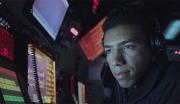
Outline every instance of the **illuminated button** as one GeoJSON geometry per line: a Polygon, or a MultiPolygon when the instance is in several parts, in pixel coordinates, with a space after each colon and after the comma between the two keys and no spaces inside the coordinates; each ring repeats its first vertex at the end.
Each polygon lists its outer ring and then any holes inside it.
{"type": "Polygon", "coordinates": [[[13,96],[7,95],[3,95],[3,96],[5,100],[6,101],[19,102],[24,102],[24,99],[20,96],[13,96]]]}
{"type": "Polygon", "coordinates": [[[6,89],[6,84],[2,84],[2,88],[5,89],[6,89]]]}
{"type": "Polygon", "coordinates": [[[0,78],[0,83],[4,83],[4,79],[2,78],[0,78]]]}
{"type": "Polygon", "coordinates": [[[2,83],[0,83],[0,88],[2,88],[2,83]]]}
{"type": "Polygon", "coordinates": [[[73,27],[71,27],[70,31],[74,36],[78,36],[79,33],[78,30],[73,27]]]}

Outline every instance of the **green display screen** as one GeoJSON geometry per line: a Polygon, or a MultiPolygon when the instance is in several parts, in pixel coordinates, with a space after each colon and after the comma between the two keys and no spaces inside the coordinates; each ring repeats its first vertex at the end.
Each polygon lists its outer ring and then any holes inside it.
{"type": "Polygon", "coordinates": [[[19,83],[17,79],[16,73],[12,71],[5,68],[0,67],[0,88],[3,95],[4,100],[6,104],[25,104],[23,95],[22,94],[21,87],[20,89],[19,83]]]}

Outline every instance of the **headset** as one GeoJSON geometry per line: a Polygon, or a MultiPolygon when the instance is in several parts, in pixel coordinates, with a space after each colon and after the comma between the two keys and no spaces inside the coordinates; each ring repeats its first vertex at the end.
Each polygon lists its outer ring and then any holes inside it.
{"type": "Polygon", "coordinates": [[[153,32],[154,30],[154,34],[151,34],[150,37],[150,41],[149,39],[151,50],[152,48],[152,52],[156,54],[158,53],[162,53],[165,49],[166,40],[165,39],[163,33],[162,35],[161,27],[159,21],[159,20],[155,14],[150,10],[152,9],[147,8],[143,2],[141,1],[137,1],[133,2],[130,2],[125,4],[123,8],[123,9],[132,8],[139,8],[144,10],[150,14],[150,17],[153,23],[152,23],[154,27],[153,32]]]}
{"type": "Polygon", "coordinates": [[[152,27],[151,25],[153,33],[154,34],[150,34],[150,38],[149,38],[150,40],[149,41],[151,49],[154,54],[159,54],[163,52],[164,52],[165,48],[165,46],[166,42],[163,34],[162,33],[162,32],[159,20],[155,13],[153,13],[151,9],[146,7],[144,3],[140,1],[134,1],[136,2],[132,2],[125,4],[126,5],[122,8],[124,9],[129,8],[139,8],[143,10],[149,14],[150,18],[150,19],[152,22],[152,27]]]}
{"type": "Polygon", "coordinates": [[[126,3],[126,4],[114,8],[107,16],[106,20],[110,22],[104,27],[106,28],[102,27],[106,30],[111,28],[111,27],[115,27],[112,25],[118,26],[121,21],[126,21],[121,23],[128,23],[126,24],[131,23],[140,24],[140,26],[144,27],[144,25],[147,30],[147,27],[149,32],[150,30],[151,34],[149,36],[149,42],[152,52],[156,54],[164,51],[165,43],[165,39],[162,33],[161,28],[159,21],[157,17],[150,8],[146,7],[143,3],[139,1],[135,1],[135,2],[126,3]],[[111,17],[111,19],[109,21],[108,19],[109,14],[111,17]],[[115,19],[115,17],[117,21],[110,21],[113,19],[115,19]],[[139,18],[133,18],[137,15],[139,18]],[[119,16],[120,20],[118,21],[117,19],[119,16]],[[148,21],[147,22],[147,23],[144,22],[148,21]],[[110,27],[109,27],[108,25],[110,25],[110,27]],[[139,14],[140,16],[138,16],[139,14]]]}

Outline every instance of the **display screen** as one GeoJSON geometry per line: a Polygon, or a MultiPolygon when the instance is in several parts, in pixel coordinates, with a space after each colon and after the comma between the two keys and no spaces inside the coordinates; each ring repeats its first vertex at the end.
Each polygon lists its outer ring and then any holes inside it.
{"type": "Polygon", "coordinates": [[[11,60],[15,59],[14,58],[14,38],[12,34],[7,30],[6,30],[2,27],[0,27],[0,55],[1,55],[11,60]]]}
{"type": "Polygon", "coordinates": [[[49,34],[54,40],[55,40],[58,33],[66,12],[69,6],[68,2],[65,0],[35,0],[33,4],[33,15],[43,27],[49,34]]]}
{"type": "MultiPolygon", "coordinates": [[[[56,90],[55,83],[55,62],[49,57],[47,55],[37,48],[35,48],[35,55],[37,67],[38,78],[39,82],[40,90],[43,101],[43,103],[50,104],[56,104],[56,95],[55,88],[56,90]]],[[[28,85],[29,83],[28,89],[29,95],[32,102],[38,102],[37,92],[34,78],[34,73],[33,64],[32,60],[33,60],[32,48],[32,44],[28,44],[28,85]]]]}
{"type": "Polygon", "coordinates": [[[20,89],[19,83],[17,79],[16,73],[15,72],[2,67],[0,67],[0,87],[5,103],[6,104],[25,104],[23,95],[22,94],[21,87],[20,89]]]}
{"type": "Polygon", "coordinates": [[[93,61],[91,60],[93,60],[103,52],[103,48],[102,43],[103,34],[104,34],[102,29],[102,25],[105,19],[102,20],[92,29],[83,37],[81,38],[79,42],[80,46],[88,59],[89,60],[93,61]]]}

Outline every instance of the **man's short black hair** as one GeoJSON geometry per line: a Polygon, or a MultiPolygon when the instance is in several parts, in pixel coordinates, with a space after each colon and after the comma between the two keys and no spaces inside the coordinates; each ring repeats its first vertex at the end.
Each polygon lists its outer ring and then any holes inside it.
{"type": "Polygon", "coordinates": [[[133,7],[129,6],[130,7],[126,6],[128,7],[116,8],[113,10],[108,14],[106,19],[103,25],[103,31],[105,32],[110,29],[119,25],[127,25],[125,24],[132,25],[138,25],[144,29],[142,30],[146,30],[144,31],[152,33],[159,31],[159,23],[158,25],[157,20],[155,16],[156,15],[151,15],[153,14],[144,7],[132,6],[133,7]]]}

